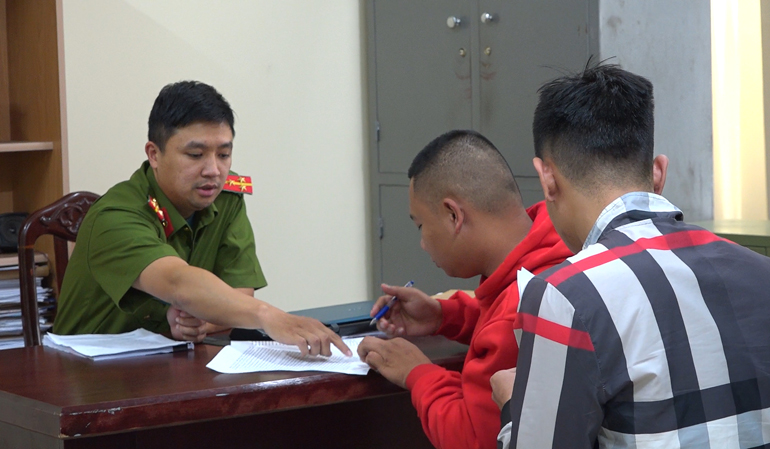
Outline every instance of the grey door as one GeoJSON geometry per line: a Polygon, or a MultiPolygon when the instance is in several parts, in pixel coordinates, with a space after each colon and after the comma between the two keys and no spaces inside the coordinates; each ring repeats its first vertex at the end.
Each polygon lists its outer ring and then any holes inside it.
{"type": "Polygon", "coordinates": [[[472,127],[473,101],[472,95],[471,4],[466,0],[373,0],[368,3],[370,115],[373,119],[371,144],[374,150],[372,154],[373,218],[377,228],[374,246],[374,296],[381,294],[380,283],[401,284],[413,279],[416,287],[430,294],[454,288],[475,289],[478,280],[456,280],[450,278],[434,265],[427,254],[421,250],[419,232],[409,218],[407,170],[414,156],[433,138],[450,129],[467,129],[472,127]]]}
{"type": "Polygon", "coordinates": [[[369,102],[372,218],[374,228],[373,257],[374,296],[380,294],[379,283],[401,284],[413,279],[418,287],[429,293],[455,288],[475,289],[479,279],[464,280],[448,278],[419,247],[419,233],[408,217],[408,181],[406,172],[415,154],[433,138],[452,129],[476,129],[489,138],[500,149],[514,172],[526,205],[542,200],[542,192],[531,162],[534,155],[531,126],[538,88],[543,82],[561,76],[562,70],[580,71],[591,54],[598,54],[598,0],[367,0],[369,102]],[[481,20],[485,12],[492,20],[481,20]]]}
{"type": "Polygon", "coordinates": [[[479,47],[477,52],[479,65],[480,119],[477,129],[494,143],[503,154],[517,177],[537,177],[532,162],[534,151],[531,126],[533,115],[537,102],[537,90],[544,82],[559,77],[566,71],[575,72],[584,67],[590,55],[588,30],[589,16],[588,0],[479,0],[479,47]],[[483,13],[489,15],[482,19],[483,13]]]}
{"type": "Polygon", "coordinates": [[[377,143],[378,167],[380,173],[406,173],[413,156],[434,137],[450,129],[462,128],[466,129],[472,126],[470,26],[470,9],[467,0],[386,0],[374,2],[374,23],[376,98],[376,117],[379,124],[379,139],[377,143]],[[449,17],[458,18],[459,24],[450,29],[446,24],[449,17]]]}

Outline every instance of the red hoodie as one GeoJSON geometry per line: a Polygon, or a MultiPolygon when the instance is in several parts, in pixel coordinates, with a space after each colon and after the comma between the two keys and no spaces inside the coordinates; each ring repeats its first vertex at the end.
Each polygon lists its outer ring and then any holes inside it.
{"type": "Polygon", "coordinates": [[[426,434],[434,446],[441,449],[466,448],[496,448],[499,425],[499,410],[491,397],[490,377],[497,371],[515,367],[519,350],[512,330],[519,299],[516,273],[522,267],[536,274],[560,263],[572,254],[557,235],[543,201],[526,210],[534,223],[527,236],[508,255],[504,261],[489,278],[482,278],[473,298],[460,291],[441,303],[443,318],[441,327],[436,333],[469,346],[462,373],[447,370],[434,364],[419,365],[409,373],[406,383],[426,434]]]}

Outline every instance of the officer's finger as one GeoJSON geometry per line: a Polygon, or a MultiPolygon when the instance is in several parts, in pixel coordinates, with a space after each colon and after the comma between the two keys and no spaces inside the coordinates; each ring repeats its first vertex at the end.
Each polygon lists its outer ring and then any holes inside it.
{"type": "Polygon", "coordinates": [[[177,324],[176,328],[178,332],[184,340],[188,341],[199,342],[205,338],[206,334],[205,332],[201,332],[201,328],[197,327],[189,327],[177,324]]]}
{"type": "Polygon", "coordinates": [[[313,356],[318,355],[322,353],[322,339],[317,335],[311,333],[304,336],[308,347],[309,355],[313,356]]]}
{"type": "MultiPolygon", "coordinates": [[[[349,357],[353,355],[351,349],[347,346],[339,335],[329,330],[329,342],[335,346],[344,354],[349,357]]],[[[329,355],[331,355],[331,351],[329,349],[329,355]]]]}
{"type": "Polygon", "coordinates": [[[183,326],[190,327],[199,327],[206,323],[204,321],[199,319],[188,315],[188,317],[184,317],[180,316],[176,318],[176,323],[183,326]]]}
{"type": "Polygon", "coordinates": [[[294,343],[293,344],[297,346],[300,351],[300,352],[303,357],[308,355],[308,343],[306,339],[303,337],[298,335],[293,339],[294,343]]]}

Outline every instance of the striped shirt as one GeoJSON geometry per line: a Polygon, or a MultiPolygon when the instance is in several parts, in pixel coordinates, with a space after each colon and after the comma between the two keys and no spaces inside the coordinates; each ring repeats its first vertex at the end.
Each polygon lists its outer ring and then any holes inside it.
{"type": "Polygon", "coordinates": [[[515,326],[520,346],[516,381],[510,404],[510,421],[499,434],[500,446],[515,448],[770,448],[770,259],[722,239],[705,230],[682,222],[682,213],[664,198],[651,193],[633,192],[620,197],[605,208],[590,233],[581,252],[532,279],[524,289],[515,326]]]}

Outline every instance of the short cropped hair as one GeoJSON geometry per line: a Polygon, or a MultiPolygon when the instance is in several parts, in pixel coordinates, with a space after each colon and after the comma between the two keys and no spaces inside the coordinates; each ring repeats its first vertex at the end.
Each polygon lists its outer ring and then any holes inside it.
{"type": "Polygon", "coordinates": [[[435,203],[448,196],[455,196],[465,199],[479,209],[491,213],[496,213],[511,205],[512,201],[522,204],[521,196],[510,167],[495,146],[486,138],[477,132],[470,130],[454,130],[437,137],[422,149],[414,159],[408,171],[408,177],[412,180],[414,192],[430,203],[435,203]]]}
{"type": "Polygon", "coordinates": [[[229,104],[220,93],[211,86],[197,81],[183,81],[165,85],[154,102],[148,121],[148,140],[156,144],[162,152],[168,140],[178,129],[197,122],[212,123],[228,123],[234,137],[234,114],[229,104]]]}
{"type": "Polygon", "coordinates": [[[542,86],[539,90],[539,102],[536,108],[533,123],[533,133],[536,156],[542,159],[544,155],[550,156],[563,175],[578,186],[590,190],[605,185],[649,185],[652,181],[653,154],[654,148],[654,110],[653,87],[648,79],[623,70],[617,65],[599,65],[587,67],[582,73],[561,77],[542,86]]]}

